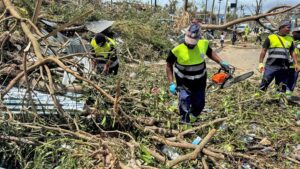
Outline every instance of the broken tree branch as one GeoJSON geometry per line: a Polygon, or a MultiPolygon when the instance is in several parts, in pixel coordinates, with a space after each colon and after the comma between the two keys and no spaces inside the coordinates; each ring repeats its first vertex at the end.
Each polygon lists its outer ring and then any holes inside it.
{"type": "MultiPolygon", "coordinates": [[[[27,24],[23,21],[21,21],[21,25],[22,29],[27,37],[29,38],[31,42],[34,49],[35,53],[38,58],[38,59],[42,59],[43,58],[38,41],[36,39],[32,33],[31,32],[27,24]]],[[[6,7],[12,16],[16,17],[17,18],[22,18],[16,10],[15,8],[9,0],[3,0],[3,2],[6,7]]]]}
{"type": "Polygon", "coordinates": [[[198,155],[202,150],[207,143],[208,143],[211,138],[216,132],[217,131],[216,129],[212,129],[197,147],[193,152],[179,157],[174,160],[167,162],[167,166],[172,167],[183,161],[192,160],[196,159],[198,155]]]}
{"type": "Polygon", "coordinates": [[[74,19],[69,22],[62,25],[48,34],[41,39],[47,39],[47,38],[52,36],[56,34],[58,32],[71,25],[87,16],[93,12],[93,10],[90,10],[88,11],[83,14],[79,16],[74,18],[74,19]]]}
{"type": "Polygon", "coordinates": [[[185,135],[189,133],[193,132],[202,128],[204,128],[208,126],[213,125],[216,123],[219,123],[224,121],[228,119],[227,117],[223,118],[216,119],[212,121],[197,127],[192,128],[184,131],[178,134],[178,138],[181,138],[185,135]]]}
{"type": "Polygon", "coordinates": [[[32,17],[32,23],[35,24],[36,24],[38,18],[38,14],[39,15],[42,3],[42,0],[36,0],[36,4],[33,16],[32,17]]]}
{"type": "Polygon", "coordinates": [[[221,25],[214,25],[204,24],[203,23],[202,28],[207,29],[216,29],[223,30],[227,29],[227,28],[240,23],[250,21],[255,21],[261,18],[265,18],[264,17],[276,15],[287,12],[296,8],[300,6],[300,4],[298,4],[294,6],[282,11],[271,13],[267,13],[253,16],[247,17],[242,18],[234,20],[225,24],[221,25]]]}

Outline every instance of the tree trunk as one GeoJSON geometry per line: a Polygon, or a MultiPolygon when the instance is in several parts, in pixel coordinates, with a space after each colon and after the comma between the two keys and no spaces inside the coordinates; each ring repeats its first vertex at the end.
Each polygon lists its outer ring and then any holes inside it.
{"type": "MultiPolygon", "coordinates": [[[[286,7],[288,6],[281,6],[274,8],[266,13],[258,15],[251,16],[247,17],[239,18],[222,25],[216,25],[202,24],[202,28],[204,29],[225,30],[234,25],[245,22],[252,21],[256,21],[260,23],[259,20],[259,19],[264,18],[268,16],[272,16],[287,12],[292,10],[300,6],[300,4],[298,4],[294,6],[284,10],[276,12],[272,12],[272,11],[280,8],[286,7]]],[[[266,26],[261,25],[264,27],[266,26]]]]}
{"type": "Polygon", "coordinates": [[[220,10],[221,0],[219,0],[219,4],[218,13],[217,17],[219,17],[215,20],[219,23],[216,24],[220,24],[220,10]]]}
{"type": "Polygon", "coordinates": [[[188,5],[188,0],[185,0],[184,11],[187,11],[188,5]]]}
{"type": "Polygon", "coordinates": [[[207,24],[206,20],[207,10],[207,1],[209,0],[206,0],[204,14],[204,20],[205,24],[207,24]]]}
{"type": "Polygon", "coordinates": [[[214,9],[215,0],[213,0],[212,8],[211,11],[210,20],[210,24],[213,24],[213,15],[214,11],[213,13],[214,9]]]}
{"type": "Polygon", "coordinates": [[[225,8],[224,17],[224,23],[227,23],[227,12],[228,4],[228,0],[226,0],[225,8]]]}
{"type": "Polygon", "coordinates": [[[260,13],[262,6],[262,0],[256,0],[256,8],[255,13],[256,15],[260,14],[260,13]]]}

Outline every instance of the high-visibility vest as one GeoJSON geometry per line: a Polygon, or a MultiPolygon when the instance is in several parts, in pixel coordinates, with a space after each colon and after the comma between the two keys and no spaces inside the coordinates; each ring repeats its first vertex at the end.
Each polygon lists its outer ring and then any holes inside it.
{"type": "MultiPolygon", "coordinates": [[[[300,41],[296,40],[298,41],[294,41],[295,49],[294,50],[297,56],[298,64],[299,67],[300,65],[300,49],[296,47],[299,45],[300,45],[300,41]]],[[[292,62],[290,67],[293,68],[294,68],[294,64],[292,62]]],[[[290,60],[293,61],[293,59],[290,60]]]]}
{"type": "MultiPolygon", "coordinates": [[[[95,52],[97,62],[99,67],[102,67],[107,63],[108,59],[108,55],[116,44],[116,42],[112,39],[107,37],[108,41],[102,46],[98,46],[98,43],[97,45],[96,41],[94,37],[92,41],[91,40],[91,45],[93,48],[95,52]]],[[[109,59],[113,62],[109,65],[109,68],[112,68],[118,65],[119,63],[119,61],[116,56],[113,57],[109,59]]]]}
{"type": "Polygon", "coordinates": [[[246,37],[249,33],[249,28],[247,26],[245,29],[245,35],[246,37]]]}
{"type": "Polygon", "coordinates": [[[210,43],[206,40],[199,40],[196,46],[192,49],[190,49],[183,43],[179,45],[172,49],[172,53],[176,56],[177,60],[174,66],[174,72],[177,77],[178,78],[190,80],[194,80],[199,79],[205,76],[206,74],[206,69],[204,57],[207,51],[209,44],[210,43]]]}
{"type": "Polygon", "coordinates": [[[270,45],[268,51],[268,58],[279,59],[289,59],[290,57],[289,50],[293,42],[293,38],[290,36],[289,35],[283,36],[272,34],[273,35],[269,35],[268,37],[270,41],[270,45]],[[279,39],[280,38],[283,44],[283,46],[281,43],[279,39]],[[288,51],[288,54],[285,52],[288,51]]]}
{"type": "Polygon", "coordinates": [[[107,42],[102,46],[98,46],[98,43],[97,45],[96,41],[94,37],[91,42],[91,46],[92,46],[95,52],[96,56],[103,56],[103,58],[108,58],[108,55],[111,50],[115,45],[116,44],[114,40],[110,38],[107,37],[108,41],[109,42],[107,42]]]}

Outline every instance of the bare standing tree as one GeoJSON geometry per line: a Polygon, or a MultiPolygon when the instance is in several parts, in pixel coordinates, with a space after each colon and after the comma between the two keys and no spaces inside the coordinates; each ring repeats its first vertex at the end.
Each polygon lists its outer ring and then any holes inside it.
{"type": "Polygon", "coordinates": [[[176,0],[169,0],[169,4],[171,4],[169,6],[170,10],[169,8],[170,11],[169,12],[173,14],[174,12],[175,14],[176,8],[176,4],[179,2],[176,0]]]}
{"type": "Polygon", "coordinates": [[[215,0],[213,0],[212,9],[211,9],[210,22],[212,25],[213,16],[214,11],[213,13],[214,9],[215,0]]]}
{"type": "Polygon", "coordinates": [[[188,5],[188,0],[185,0],[184,9],[184,11],[187,11],[188,5]]]}
{"type": "Polygon", "coordinates": [[[226,0],[225,6],[224,19],[224,23],[228,22],[227,21],[227,16],[228,4],[228,0],[226,0]]]}
{"type": "Polygon", "coordinates": [[[256,0],[255,14],[257,15],[260,14],[262,7],[262,0],[256,0]]]}

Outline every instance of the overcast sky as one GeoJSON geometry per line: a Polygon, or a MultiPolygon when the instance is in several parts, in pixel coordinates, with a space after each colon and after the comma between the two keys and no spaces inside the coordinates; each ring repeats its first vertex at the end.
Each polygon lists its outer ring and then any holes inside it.
{"type": "MultiPolygon", "coordinates": [[[[299,0],[263,0],[263,11],[265,11],[273,7],[285,4],[286,5],[295,5],[300,2],[299,0]]],[[[245,10],[245,14],[251,14],[250,10],[254,11],[255,4],[255,0],[238,0],[238,6],[239,8],[242,4],[246,6],[245,10]]],[[[199,8],[205,4],[205,0],[193,0],[199,8]]],[[[224,13],[226,0],[221,0],[221,2],[220,13],[224,13]]],[[[157,0],[158,4],[163,5],[169,3],[169,0],[157,0]]],[[[219,0],[215,0],[215,6],[214,10],[216,14],[217,13],[219,5],[219,0]]],[[[207,0],[208,2],[208,7],[207,7],[210,12],[211,9],[213,0],[207,0]]],[[[178,0],[179,2],[179,6],[182,6],[184,0],[178,0]]],[[[228,0],[228,2],[229,4],[235,2],[235,0],[228,0]]],[[[192,0],[188,0],[190,1],[192,0]]]]}

